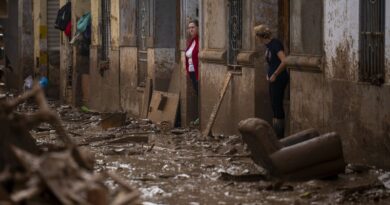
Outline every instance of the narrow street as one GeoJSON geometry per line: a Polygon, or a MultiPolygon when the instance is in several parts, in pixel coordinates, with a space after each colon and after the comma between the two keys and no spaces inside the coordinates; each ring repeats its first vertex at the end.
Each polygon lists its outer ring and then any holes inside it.
{"type": "MultiPolygon", "coordinates": [[[[210,138],[204,139],[197,129],[181,129],[167,130],[144,119],[127,118],[125,126],[103,130],[100,125],[102,119],[99,113],[85,113],[66,105],[60,105],[51,101],[51,107],[60,113],[64,124],[69,133],[79,146],[89,149],[95,154],[95,172],[112,171],[120,175],[131,185],[140,190],[144,204],[293,204],[390,204],[390,190],[384,188],[383,184],[378,180],[378,176],[385,172],[365,167],[348,166],[345,173],[336,178],[303,182],[283,182],[276,180],[267,180],[263,177],[262,168],[256,166],[249,157],[240,136],[219,136],[215,139],[210,138]]],[[[41,148],[45,150],[55,150],[59,146],[55,132],[49,125],[43,124],[31,133],[41,148]]],[[[35,106],[29,105],[23,105],[20,111],[33,111],[35,106]]],[[[105,181],[113,191],[118,186],[112,181],[105,181]]]]}
{"type": "Polygon", "coordinates": [[[390,0],[28,0],[0,0],[0,205],[164,205],[168,204],[211,205],[259,205],[390,204],[390,0]]]}

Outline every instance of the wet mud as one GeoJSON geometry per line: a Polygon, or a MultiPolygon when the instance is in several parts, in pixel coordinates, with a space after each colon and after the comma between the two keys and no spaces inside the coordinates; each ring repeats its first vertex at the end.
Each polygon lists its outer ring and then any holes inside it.
{"type": "MultiPolygon", "coordinates": [[[[267,179],[265,170],[255,165],[249,157],[249,153],[240,136],[220,136],[205,139],[197,129],[176,129],[172,130],[162,125],[156,125],[145,119],[127,118],[123,127],[104,129],[100,126],[101,117],[99,113],[86,113],[52,101],[50,105],[60,114],[64,124],[70,135],[79,146],[89,148],[95,155],[95,172],[111,171],[121,176],[141,191],[144,204],[300,204],[390,204],[390,192],[378,178],[385,171],[369,167],[348,165],[345,173],[330,179],[313,180],[304,182],[285,182],[267,179]]],[[[61,146],[52,128],[48,124],[43,124],[31,132],[40,147],[45,150],[55,150],[61,146]]],[[[24,105],[18,109],[22,112],[29,112],[35,110],[34,106],[24,105]]],[[[114,190],[119,186],[113,181],[105,181],[110,188],[114,190]]]]}

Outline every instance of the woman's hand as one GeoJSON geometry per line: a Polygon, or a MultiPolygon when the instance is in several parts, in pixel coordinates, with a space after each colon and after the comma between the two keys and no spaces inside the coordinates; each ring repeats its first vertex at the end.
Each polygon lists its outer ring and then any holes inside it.
{"type": "Polygon", "coordinates": [[[269,79],[270,82],[274,82],[275,81],[277,76],[276,76],[275,72],[274,75],[273,73],[269,79]]]}

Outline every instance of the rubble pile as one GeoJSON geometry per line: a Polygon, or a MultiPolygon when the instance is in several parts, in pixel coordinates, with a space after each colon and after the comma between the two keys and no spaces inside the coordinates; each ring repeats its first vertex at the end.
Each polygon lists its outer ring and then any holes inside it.
{"type": "Polygon", "coordinates": [[[0,204],[91,204],[101,205],[112,204],[118,205],[123,204],[142,204],[139,197],[140,193],[135,189],[124,182],[124,180],[112,173],[102,172],[98,174],[93,173],[94,161],[92,155],[86,150],[81,150],[69,136],[64,128],[58,115],[50,109],[44,96],[42,89],[36,84],[32,90],[15,99],[1,99],[0,104],[0,159],[0,204]],[[44,122],[49,123],[54,129],[57,135],[64,145],[61,150],[44,152],[38,148],[29,131],[37,127],[44,122]],[[39,107],[36,112],[28,114],[23,114],[16,112],[18,106],[26,101],[33,96],[39,107]],[[119,185],[119,189],[113,190],[106,187],[105,181],[109,178],[119,185]]]}

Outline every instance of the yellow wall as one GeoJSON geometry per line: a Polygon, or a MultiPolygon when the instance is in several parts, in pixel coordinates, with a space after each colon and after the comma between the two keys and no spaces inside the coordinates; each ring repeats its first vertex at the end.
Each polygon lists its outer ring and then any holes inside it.
{"type": "Polygon", "coordinates": [[[111,0],[111,25],[110,23],[111,29],[111,48],[115,50],[117,50],[119,47],[119,22],[120,24],[119,17],[120,12],[119,9],[119,0],[111,0]]]}
{"type": "Polygon", "coordinates": [[[35,72],[40,72],[39,68],[42,67],[46,67],[47,69],[47,11],[47,1],[45,0],[34,0],[33,3],[34,33],[34,60],[35,72]],[[40,65],[37,67],[35,66],[40,65]]]}
{"type": "Polygon", "coordinates": [[[100,15],[101,11],[100,10],[101,0],[94,0],[92,1],[91,2],[91,7],[92,25],[92,29],[91,27],[92,33],[92,37],[91,44],[92,46],[96,46],[100,45],[100,36],[99,31],[100,31],[99,27],[99,23],[100,15]]]}

